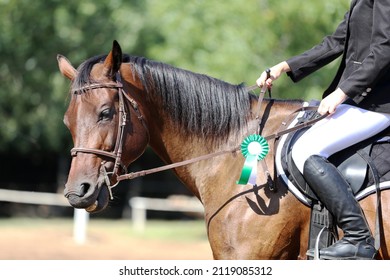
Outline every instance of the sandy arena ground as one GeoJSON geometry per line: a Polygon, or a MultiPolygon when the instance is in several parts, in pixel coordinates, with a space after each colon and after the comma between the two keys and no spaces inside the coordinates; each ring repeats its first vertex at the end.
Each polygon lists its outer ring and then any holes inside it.
{"type": "MultiPolygon", "coordinates": [[[[90,221],[88,225],[87,238],[85,244],[77,244],[73,237],[73,225],[71,220],[66,222],[55,220],[39,221],[21,219],[16,222],[4,220],[0,221],[0,260],[103,260],[212,260],[211,251],[207,239],[201,231],[196,238],[189,240],[182,238],[186,233],[180,233],[172,227],[172,232],[163,231],[160,238],[150,237],[148,229],[143,233],[134,233],[131,228],[131,221],[114,221],[106,222],[90,221]],[[176,238],[174,234],[179,234],[176,238]]],[[[183,229],[187,227],[184,223],[183,229]]]]}

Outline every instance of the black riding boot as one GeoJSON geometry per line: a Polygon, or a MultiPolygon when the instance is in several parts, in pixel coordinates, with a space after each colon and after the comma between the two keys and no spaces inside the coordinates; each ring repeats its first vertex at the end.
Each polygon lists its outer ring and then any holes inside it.
{"type": "Polygon", "coordinates": [[[376,254],[376,250],[374,246],[374,241],[360,206],[354,197],[348,183],[340,173],[337,168],[326,159],[320,156],[314,155],[307,159],[304,165],[304,178],[320,200],[334,217],[337,224],[344,232],[343,238],[327,248],[320,249],[320,259],[343,259],[347,260],[360,259],[373,259],[376,254]]]}

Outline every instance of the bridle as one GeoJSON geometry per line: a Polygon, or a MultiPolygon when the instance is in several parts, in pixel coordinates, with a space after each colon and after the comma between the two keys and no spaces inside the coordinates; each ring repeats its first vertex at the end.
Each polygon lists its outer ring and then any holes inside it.
{"type": "Polygon", "coordinates": [[[118,179],[121,173],[127,174],[127,167],[122,161],[122,155],[123,149],[125,128],[128,123],[128,119],[130,115],[130,111],[125,104],[125,99],[130,103],[138,119],[144,127],[149,136],[149,131],[141,112],[140,112],[138,104],[130,95],[125,92],[119,71],[115,76],[115,82],[101,83],[93,83],[73,90],[73,94],[81,94],[94,89],[105,88],[114,89],[118,89],[119,102],[118,106],[119,114],[117,135],[114,149],[112,152],[93,148],[77,147],[71,148],[71,153],[72,157],[76,157],[78,153],[83,153],[99,155],[105,158],[109,158],[114,160],[114,166],[112,171],[107,171],[106,165],[107,161],[102,161],[100,171],[102,174],[109,191],[111,200],[113,197],[111,189],[117,186],[120,181],[118,179]],[[113,180],[115,183],[111,184],[113,180]]]}

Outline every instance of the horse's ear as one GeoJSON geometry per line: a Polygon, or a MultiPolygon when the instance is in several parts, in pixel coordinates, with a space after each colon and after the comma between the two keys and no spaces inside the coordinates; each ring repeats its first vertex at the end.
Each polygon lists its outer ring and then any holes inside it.
{"type": "Polygon", "coordinates": [[[112,78],[116,75],[114,74],[119,71],[122,61],[122,51],[119,43],[115,40],[114,39],[112,49],[108,55],[107,56],[104,62],[104,74],[108,77],[112,78]]]}
{"type": "Polygon", "coordinates": [[[71,80],[72,80],[76,77],[77,73],[77,71],[72,65],[69,61],[68,59],[63,56],[58,54],[57,57],[58,64],[60,71],[62,74],[64,76],[71,80]]]}

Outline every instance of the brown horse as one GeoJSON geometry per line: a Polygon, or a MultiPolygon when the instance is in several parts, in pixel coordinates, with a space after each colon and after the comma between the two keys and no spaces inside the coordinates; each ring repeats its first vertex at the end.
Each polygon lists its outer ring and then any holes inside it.
{"type": "MultiPolygon", "coordinates": [[[[73,157],[64,193],[73,207],[86,209],[91,213],[103,210],[108,204],[112,185],[126,172],[126,167],[140,156],[148,145],[168,164],[179,162],[201,156],[221,152],[215,156],[175,168],[176,175],[204,205],[205,221],[210,245],[215,259],[305,259],[308,242],[310,208],[300,202],[284,185],[275,178],[276,191],[269,191],[262,167],[258,167],[256,186],[236,184],[245,160],[238,148],[245,137],[258,129],[259,121],[256,117],[258,98],[241,85],[232,85],[211,77],[176,68],[166,64],[122,54],[119,44],[115,41],[109,54],[90,58],[75,69],[65,57],[58,55],[58,62],[61,73],[72,81],[70,103],[63,120],[71,132],[75,148],[71,151],[73,157]]],[[[302,106],[302,102],[265,99],[261,104],[261,112],[267,115],[267,122],[262,124],[262,135],[274,134],[290,114],[302,106]]],[[[376,200],[372,195],[360,201],[370,225],[374,229],[376,200]]],[[[384,220],[381,251],[377,258],[388,258],[390,223],[384,220]]],[[[385,190],[382,194],[383,218],[390,215],[390,192],[385,190]]],[[[264,158],[271,174],[273,174],[274,159],[272,155],[275,148],[271,140],[269,155],[264,158]]]]}

